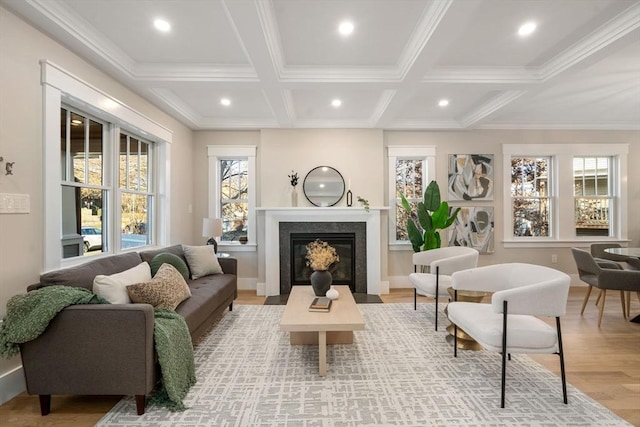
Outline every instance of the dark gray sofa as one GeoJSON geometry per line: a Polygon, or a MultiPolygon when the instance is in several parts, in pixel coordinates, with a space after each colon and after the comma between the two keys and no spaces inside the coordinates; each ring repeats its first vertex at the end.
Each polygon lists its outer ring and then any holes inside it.
{"type": "MultiPolygon", "coordinates": [[[[138,415],[144,414],[145,397],[153,389],[159,374],[153,340],[154,320],[153,306],[146,304],[93,304],[68,306],[54,318],[45,332],[36,339],[20,346],[28,394],[39,394],[42,416],[50,413],[51,394],[124,395],[135,395],[138,415]]],[[[234,300],[237,296],[237,259],[230,257],[218,259],[225,274],[211,275],[188,281],[192,296],[180,304],[176,309],[185,319],[194,344],[212,325],[228,306],[232,311],[234,300]]],[[[97,259],[76,267],[58,270],[42,274],[39,283],[28,287],[28,291],[51,285],[79,286],[92,290],[94,276],[99,274],[108,275],[118,273],[133,267],[144,261],[150,262],[156,254],[167,252],[178,255],[185,260],[181,244],[149,251],[125,253],[97,259]]]]}

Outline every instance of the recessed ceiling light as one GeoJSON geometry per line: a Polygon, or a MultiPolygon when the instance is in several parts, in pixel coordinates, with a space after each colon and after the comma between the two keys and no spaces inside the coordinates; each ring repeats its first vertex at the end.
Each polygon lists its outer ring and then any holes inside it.
{"type": "Polygon", "coordinates": [[[521,36],[527,36],[531,34],[535,31],[536,27],[537,26],[535,22],[528,22],[519,27],[518,34],[521,36]]]}
{"type": "Polygon", "coordinates": [[[162,32],[168,32],[172,29],[170,23],[163,19],[157,19],[154,21],[154,25],[156,29],[162,32]]]}
{"type": "Polygon", "coordinates": [[[332,99],[331,105],[334,107],[340,107],[342,105],[342,101],[339,99],[334,99],[333,101],[332,99]]]}
{"type": "Polygon", "coordinates": [[[449,105],[449,100],[445,99],[441,99],[438,103],[439,106],[441,107],[445,107],[449,105]]]}
{"type": "Polygon", "coordinates": [[[224,106],[229,106],[231,103],[230,99],[226,98],[222,98],[220,101],[220,105],[221,104],[224,106]]]}
{"type": "Polygon", "coordinates": [[[341,34],[345,36],[350,35],[354,30],[354,24],[349,21],[345,21],[340,24],[338,29],[339,29],[340,34],[341,34]]]}

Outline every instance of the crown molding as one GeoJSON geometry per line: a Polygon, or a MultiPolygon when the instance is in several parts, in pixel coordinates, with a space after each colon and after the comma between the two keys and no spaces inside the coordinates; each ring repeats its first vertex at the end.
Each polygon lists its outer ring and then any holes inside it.
{"type": "Polygon", "coordinates": [[[370,119],[371,126],[374,127],[378,124],[388,106],[397,92],[396,90],[384,90],[381,95],[370,119]]]}
{"type": "Polygon", "coordinates": [[[526,91],[520,90],[512,90],[510,91],[505,91],[499,94],[463,118],[461,122],[464,128],[468,128],[472,126],[476,123],[486,118],[498,110],[506,106],[526,93],[526,91]]]}
{"type": "Polygon", "coordinates": [[[170,89],[162,88],[149,88],[148,91],[152,96],[158,99],[173,112],[181,117],[186,125],[193,128],[202,120],[201,116],[195,112],[188,106],[176,95],[170,89]]]}
{"type": "Polygon", "coordinates": [[[545,81],[572,67],[635,30],[640,29],[640,3],[637,3],[632,6],[599,28],[540,67],[539,72],[541,80],[545,81]]]}
{"type": "Polygon", "coordinates": [[[421,81],[421,83],[455,83],[488,84],[536,84],[541,82],[537,68],[526,67],[441,67],[429,72],[421,81]]]}
{"type": "Polygon", "coordinates": [[[495,123],[479,125],[474,129],[497,130],[608,130],[631,131],[640,131],[640,123],[628,122],[622,122],[614,123],[608,122],[604,123],[600,122],[574,123],[517,123],[495,123]]]}
{"type": "Polygon", "coordinates": [[[422,53],[425,47],[453,2],[453,0],[433,1],[422,15],[410,41],[407,44],[401,55],[396,68],[399,78],[404,79],[411,69],[418,58],[422,53]]]}
{"type": "Polygon", "coordinates": [[[192,64],[176,64],[162,63],[158,64],[144,63],[139,63],[134,69],[133,75],[135,80],[144,81],[180,81],[187,82],[200,81],[223,82],[259,82],[260,80],[252,66],[232,65],[192,64]]]}
{"type": "Polygon", "coordinates": [[[389,124],[385,129],[402,130],[460,130],[465,129],[460,122],[452,120],[453,121],[434,121],[415,119],[406,119],[402,120],[396,120],[389,124]]]}
{"type": "Polygon", "coordinates": [[[197,130],[203,130],[212,129],[219,130],[235,130],[239,129],[254,130],[272,128],[280,128],[279,124],[275,121],[270,119],[221,119],[208,117],[206,118],[202,118],[197,124],[197,130]]]}
{"type": "Polygon", "coordinates": [[[272,0],[265,0],[263,1],[255,1],[257,14],[261,25],[267,47],[276,75],[280,78],[282,78],[282,72],[284,68],[284,56],[282,52],[282,46],[279,34],[279,30],[272,0]]]}

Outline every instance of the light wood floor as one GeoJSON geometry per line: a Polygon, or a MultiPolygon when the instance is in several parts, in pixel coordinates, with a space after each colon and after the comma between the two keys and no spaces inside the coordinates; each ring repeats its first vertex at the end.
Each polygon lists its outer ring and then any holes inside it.
{"type": "MultiPolygon", "coordinates": [[[[597,310],[594,291],[583,317],[579,313],[586,288],[571,288],[567,314],[563,319],[562,327],[568,382],[635,426],[640,426],[640,324],[623,320],[618,293],[611,292],[607,297],[601,329],[597,327],[597,310]]],[[[0,407],[0,426],[92,426],[119,400],[121,396],[52,396],[51,414],[45,417],[40,416],[38,398],[23,393],[0,407]]],[[[384,303],[401,303],[413,301],[413,291],[409,289],[392,289],[391,294],[382,296],[384,303]]],[[[559,357],[552,355],[530,355],[534,359],[554,373],[559,374],[559,357]]],[[[235,304],[239,305],[248,304],[261,305],[265,297],[257,297],[253,291],[240,291],[235,304]]],[[[634,295],[631,306],[632,317],[640,313],[640,303],[634,295]]],[[[430,309],[433,302],[421,297],[418,310],[430,309]]],[[[560,383],[558,383],[558,398],[561,399],[560,383]]]]}

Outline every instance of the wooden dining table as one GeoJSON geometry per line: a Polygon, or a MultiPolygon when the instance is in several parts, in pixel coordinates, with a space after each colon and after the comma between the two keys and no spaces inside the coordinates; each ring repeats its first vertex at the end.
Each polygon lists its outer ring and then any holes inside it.
{"type": "MultiPolygon", "coordinates": [[[[612,254],[631,257],[638,258],[640,259],[640,247],[622,247],[620,248],[607,248],[603,250],[606,252],[612,254]]],[[[636,323],[640,323],[640,314],[629,321],[636,323]]]]}

